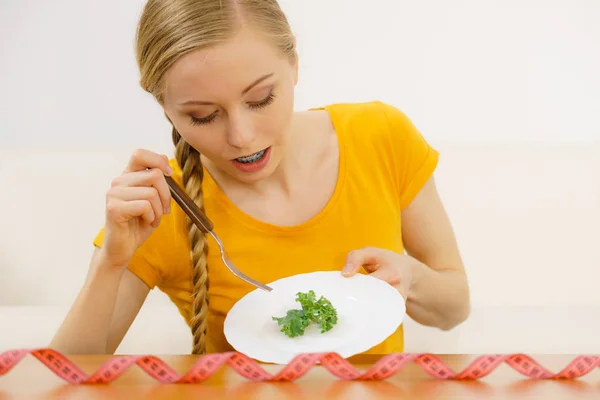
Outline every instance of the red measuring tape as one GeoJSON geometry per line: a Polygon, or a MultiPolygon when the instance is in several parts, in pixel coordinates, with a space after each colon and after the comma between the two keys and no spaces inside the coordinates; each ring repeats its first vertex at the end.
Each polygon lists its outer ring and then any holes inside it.
{"type": "Polygon", "coordinates": [[[5,375],[27,355],[31,354],[62,379],[71,384],[107,384],[117,379],[131,366],[136,365],[146,372],[149,376],[162,383],[199,383],[204,381],[226,364],[242,376],[252,381],[293,381],[303,376],[318,362],[332,374],[343,380],[384,380],[394,375],[410,362],[415,362],[432,377],[445,380],[476,380],[486,376],[504,362],[521,374],[533,379],[576,379],[587,374],[600,365],[600,356],[590,355],[581,355],[572,360],[564,369],[557,373],[549,371],[529,356],[524,354],[494,355],[479,356],[461,372],[457,373],[450,368],[438,357],[432,354],[417,354],[397,353],[386,355],[364,372],[357,369],[347,360],[336,353],[311,353],[298,355],[275,375],[266,371],[254,360],[239,352],[218,353],[201,356],[189,371],[182,376],[160,358],[151,355],[135,356],[115,356],[110,359],[91,375],[87,374],[74,363],[62,354],[51,349],[44,348],[32,350],[12,350],[0,354],[0,376],[5,375]]]}

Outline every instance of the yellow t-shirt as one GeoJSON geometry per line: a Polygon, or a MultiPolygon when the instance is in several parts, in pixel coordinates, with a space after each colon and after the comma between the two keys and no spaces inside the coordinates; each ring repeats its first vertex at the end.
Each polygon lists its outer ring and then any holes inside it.
{"type": "MultiPolygon", "coordinates": [[[[368,246],[384,248],[404,253],[401,231],[401,213],[431,176],[437,164],[438,154],[424,139],[405,115],[392,106],[377,101],[357,104],[336,104],[323,107],[330,115],[338,137],[340,155],[339,174],[333,195],[322,211],[307,222],[294,226],[277,226],[254,219],[237,208],[224,194],[206,171],[203,185],[205,209],[234,264],[240,269],[257,280],[266,283],[295,274],[326,270],[342,270],[348,251],[368,246]]],[[[185,225],[185,214],[173,199],[170,214],[163,217],[160,225],[135,253],[129,268],[151,288],[157,287],[169,296],[189,325],[192,315],[192,270],[189,239],[185,225]]],[[[207,352],[233,351],[223,335],[223,323],[228,311],[236,301],[255,288],[236,277],[222,264],[218,247],[212,238],[208,237],[209,308],[207,332],[207,352]]],[[[403,331],[401,327],[387,339],[367,352],[380,354],[403,351],[404,345],[403,331]]],[[[175,180],[181,184],[181,170],[175,160],[171,160],[175,180]]],[[[93,244],[102,246],[103,233],[102,229],[93,244]]]]}

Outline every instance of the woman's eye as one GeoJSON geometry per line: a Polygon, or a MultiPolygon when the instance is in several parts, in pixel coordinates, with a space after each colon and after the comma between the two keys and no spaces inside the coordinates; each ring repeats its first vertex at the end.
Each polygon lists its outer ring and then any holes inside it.
{"type": "Polygon", "coordinates": [[[217,112],[215,111],[214,113],[206,117],[199,118],[192,116],[191,117],[191,123],[194,125],[200,125],[207,124],[211,122],[216,118],[217,112]]]}
{"type": "Polygon", "coordinates": [[[272,103],[275,98],[275,94],[271,91],[265,98],[257,102],[253,102],[249,103],[249,107],[255,109],[259,109],[267,106],[272,103]]]}
{"type": "MultiPolygon", "coordinates": [[[[253,109],[258,109],[263,108],[267,106],[273,102],[275,98],[275,94],[271,91],[265,98],[261,100],[256,102],[252,102],[248,103],[249,107],[253,109]]],[[[190,116],[192,125],[203,125],[208,124],[214,121],[217,116],[217,111],[206,117],[198,118],[199,117],[190,116]]]]}

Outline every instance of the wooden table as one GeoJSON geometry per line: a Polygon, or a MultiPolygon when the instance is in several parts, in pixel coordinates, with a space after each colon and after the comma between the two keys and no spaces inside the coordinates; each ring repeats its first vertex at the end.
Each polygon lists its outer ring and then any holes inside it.
{"type": "MultiPolygon", "coordinates": [[[[524,377],[504,363],[485,378],[475,381],[443,381],[432,378],[413,362],[385,381],[355,382],[341,380],[322,367],[316,366],[296,382],[256,383],[243,378],[226,364],[212,377],[203,383],[190,385],[176,384],[161,384],[151,378],[137,366],[133,366],[118,379],[108,385],[69,385],[56,376],[36,359],[29,355],[4,376],[0,377],[0,400],[27,399],[161,399],[193,398],[200,399],[321,399],[365,399],[367,395],[375,398],[416,399],[522,399],[526,398],[555,399],[600,399],[600,368],[577,380],[563,381],[537,381],[524,377]]],[[[535,359],[551,371],[558,372],[576,357],[567,355],[532,355],[535,359]]],[[[111,356],[67,356],[90,375],[111,356]]],[[[159,356],[181,374],[187,372],[196,360],[196,356],[159,356]]],[[[457,372],[463,369],[475,359],[476,355],[440,355],[441,359],[457,372]]],[[[377,360],[377,356],[358,356],[350,359],[357,369],[366,370],[377,360]]],[[[260,364],[263,368],[273,374],[279,371],[283,366],[260,364]]]]}

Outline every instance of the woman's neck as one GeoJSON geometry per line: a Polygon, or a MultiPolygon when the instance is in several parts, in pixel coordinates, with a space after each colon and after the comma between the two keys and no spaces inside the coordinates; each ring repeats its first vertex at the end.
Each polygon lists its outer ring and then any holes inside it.
{"type": "Polygon", "coordinates": [[[280,196],[287,198],[293,198],[295,194],[300,183],[313,179],[321,163],[333,150],[337,152],[337,139],[328,115],[325,111],[309,111],[295,113],[284,143],[280,148],[281,153],[281,159],[277,167],[271,175],[259,181],[250,183],[243,182],[218,169],[208,161],[205,162],[206,168],[210,171],[211,175],[224,191],[241,192],[264,198],[275,192],[280,196]]]}

